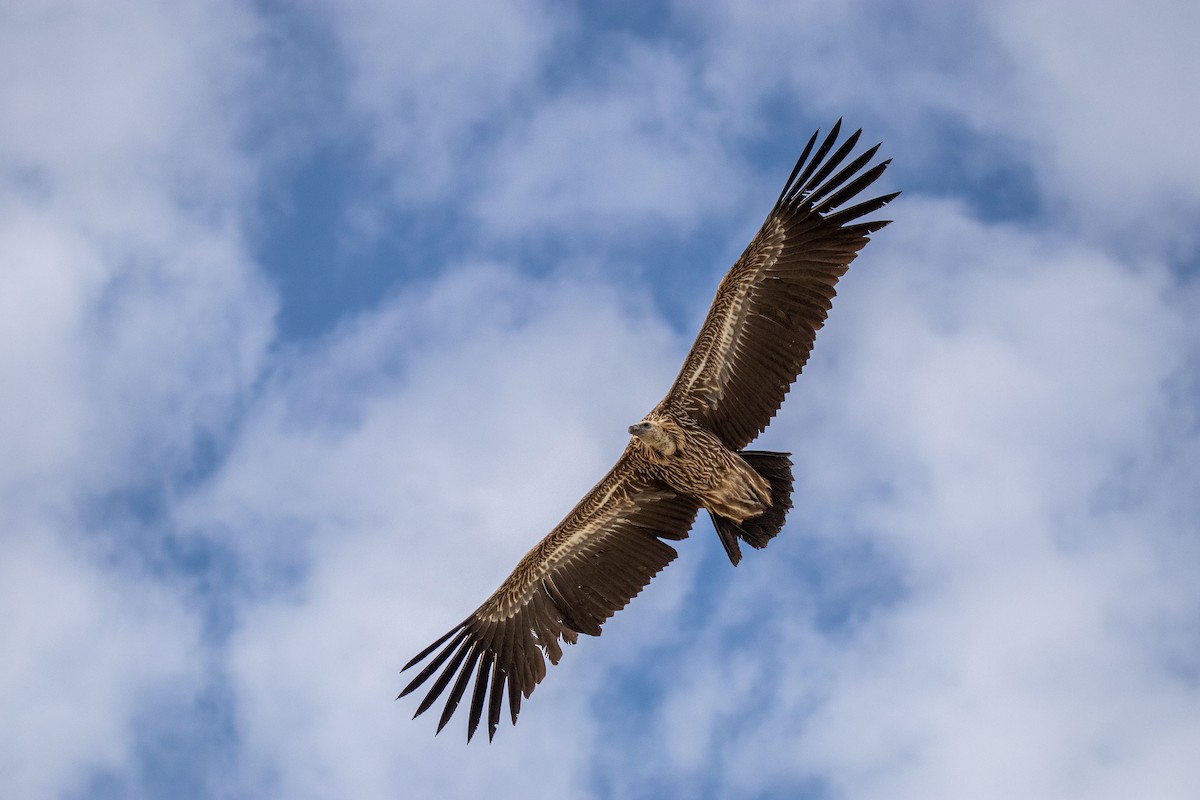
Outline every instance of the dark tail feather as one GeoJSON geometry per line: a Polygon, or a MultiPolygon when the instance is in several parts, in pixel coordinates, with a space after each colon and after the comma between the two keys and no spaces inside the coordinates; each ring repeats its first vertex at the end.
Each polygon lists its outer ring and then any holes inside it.
{"type": "Polygon", "coordinates": [[[779,533],[785,521],[787,512],[792,506],[792,464],[789,453],[755,451],[744,451],[739,454],[755,471],[770,483],[772,504],[762,515],[738,522],[709,513],[723,546],[732,564],[736,567],[741,559],[740,538],[756,549],[765,548],[770,540],[779,533]]]}

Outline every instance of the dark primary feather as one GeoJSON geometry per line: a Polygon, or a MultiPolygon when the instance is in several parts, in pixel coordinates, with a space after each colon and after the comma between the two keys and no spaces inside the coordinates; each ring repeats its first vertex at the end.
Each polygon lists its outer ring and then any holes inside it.
{"type": "Polygon", "coordinates": [[[868,187],[886,170],[888,160],[866,169],[878,149],[878,144],[843,165],[862,133],[857,130],[834,150],[840,131],[840,120],[813,153],[818,133],[810,139],[763,226],[719,286],[711,308],[680,373],[661,406],[686,411],[732,449],[741,450],[765,429],[809,357],[817,331],[822,327],[835,294],[835,285],[872,234],[889,223],[883,220],[849,224],[883,207],[899,192],[880,196],[837,211],[868,187]]]}
{"type": "Polygon", "coordinates": [[[430,659],[399,695],[403,697],[436,676],[413,717],[426,712],[449,687],[438,726],[439,733],[454,713],[473,680],[468,723],[468,740],[474,735],[486,712],[489,739],[496,733],[506,693],[511,720],[515,725],[522,698],[527,698],[546,673],[545,657],[556,664],[563,653],[559,641],[575,644],[578,634],[600,635],[602,623],[628,603],[677,553],[661,539],[685,539],[699,509],[697,501],[683,496],[631,468],[628,452],[549,535],[527,554],[500,588],[472,615],[412,659],[404,670],[430,659]]]}

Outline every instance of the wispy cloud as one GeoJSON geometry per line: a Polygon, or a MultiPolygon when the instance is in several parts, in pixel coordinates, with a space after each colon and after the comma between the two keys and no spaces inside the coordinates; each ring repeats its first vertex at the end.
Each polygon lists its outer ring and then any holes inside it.
{"type": "Polygon", "coordinates": [[[561,10],[525,0],[473,4],[470,13],[448,14],[433,3],[400,4],[363,0],[320,10],[330,26],[337,53],[345,69],[348,112],[362,125],[362,132],[377,163],[401,199],[420,202],[441,196],[448,188],[457,187],[478,164],[472,150],[499,118],[507,120],[531,103],[547,57],[566,21],[561,10]]]}
{"type": "Polygon", "coordinates": [[[7,288],[0,294],[2,395],[0,490],[5,572],[0,639],[6,654],[0,698],[9,727],[3,742],[1,793],[14,796],[60,796],[88,786],[94,774],[130,775],[139,759],[134,721],[164,694],[186,699],[201,686],[200,618],[185,602],[186,587],[157,580],[143,570],[159,540],[141,538],[134,507],[121,506],[117,514],[96,514],[113,497],[137,498],[139,506],[192,463],[197,436],[220,434],[261,369],[275,301],[246,254],[237,223],[247,210],[245,190],[253,167],[234,145],[244,113],[238,110],[232,79],[247,80],[245,52],[254,30],[253,21],[230,7],[146,5],[121,11],[37,5],[11,10],[0,34],[6,80],[1,88],[0,245],[7,288]]]}
{"type": "Polygon", "coordinates": [[[20,796],[53,797],[85,782],[93,770],[125,771],[135,759],[135,737],[130,725],[133,714],[145,711],[152,691],[170,686],[172,692],[185,696],[197,690],[201,679],[196,666],[199,654],[198,623],[171,590],[139,576],[101,569],[53,526],[26,526],[6,534],[4,559],[0,562],[0,605],[5,611],[0,640],[6,654],[0,698],[9,730],[3,740],[4,790],[20,796]]]}

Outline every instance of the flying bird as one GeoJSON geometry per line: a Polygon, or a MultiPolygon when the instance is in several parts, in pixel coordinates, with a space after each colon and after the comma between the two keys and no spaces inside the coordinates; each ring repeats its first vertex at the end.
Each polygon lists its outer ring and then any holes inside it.
{"type": "Polygon", "coordinates": [[[678,552],[664,540],[686,539],[700,508],[706,509],[733,566],[742,558],[740,542],[762,549],[781,529],[792,502],[792,464],[788,453],[743,450],[767,427],[809,357],[816,333],[825,322],[837,282],[872,235],[890,221],[859,221],[899,195],[897,191],[844,207],[878,179],[891,160],[871,165],[879,144],[846,162],[862,134],[859,129],[839,145],[840,120],[814,150],[820,131],[812,135],[760,230],[718,286],[714,301],[676,380],[661,402],[628,430],[632,438],[612,469],[581,499],[564,520],[521,559],[511,574],[477,610],[411,660],[404,671],[429,660],[401,692],[403,698],[437,675],[414,714],[414,719],[446,695],[437,731],[442,731],[471,687],[467,737],[473,737],[486,711],[489,741],[498,729],[505,693],[514,726],[522,703],[546,674],[546,657],[555,665],[563,655],[559,641],[574,645],[580,633],[599,636],[603,622],[629,602],[678,552]]]}

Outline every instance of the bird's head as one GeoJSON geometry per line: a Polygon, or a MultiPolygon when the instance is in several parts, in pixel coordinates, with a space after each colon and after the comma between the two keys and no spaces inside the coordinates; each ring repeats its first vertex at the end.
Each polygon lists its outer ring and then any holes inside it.
{"type": "Polygon", "coordinates": [[[644,420],[628,427],[628,431],[631,435],[645,438],[649,435],[651,431],[657,428],[656,424],[648,420],[644,420]]]}
{"type": "Polygon", "coordinates": [[[628,430],[631,435],[638,439],[646,446],[664,456],[669,456],[676,452],[682,446],[682,435],[676,435],[677,427],[657,420],[644,419],[638,423],[629,426],[628,430]]]}

